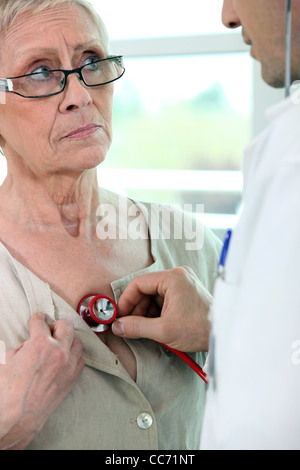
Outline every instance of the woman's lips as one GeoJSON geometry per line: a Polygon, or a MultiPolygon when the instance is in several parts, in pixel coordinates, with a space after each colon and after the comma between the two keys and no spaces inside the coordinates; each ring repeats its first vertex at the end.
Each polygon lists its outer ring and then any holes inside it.
{"type": "Polygon", "coordinates": [[[100,129],[100,125],[90,124],[89,125],[83,126],[75,130],[70,132],[70,133],[62,138],[63,139],[80,139],[88,137],[100,129]]]}

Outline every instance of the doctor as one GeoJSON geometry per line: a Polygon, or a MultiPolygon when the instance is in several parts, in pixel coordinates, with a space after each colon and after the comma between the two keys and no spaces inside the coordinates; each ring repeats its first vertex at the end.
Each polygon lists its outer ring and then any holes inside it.
{"type": "MultiPolygon", "coordinates": [[[[215,298],[211,310],[212,326],[210,348],[209,387],[201,447],[207,449],[300,449],[300,207],[300,104],[294,95],[267,112],[271,126],[246,149],[244,160],[244,211],[232,238],[224,276],[216,281],[215,298]]],[[[182,328],[186,302],[192,294],[196,296],[195,304],[199,305],[200,291],[194,288],[196,282],[186,268],[179,270],[136,278],[120,298],[119,309],[122,315],[135,314],[123,317],[114,325],[114,333],[127,337],[146,337],[173,345],[186,351],[193,351],[201,346],[195,343],[195,329],[198,323],[186,324],[183,333],[182,328]],[[153,294],[164,303],[161,317],[155,319],[145,318],[147,298],[153,294]],[[178,322],[170,321],[175,310],[178,322]]],[[[292,0],[292,35],[285,34],[290,15],[290,1],[276,0],[223,0],[223,23],[230,28],[243,27],[244,41],[251,46],[251,55],[261,62],[263,79],[272,87],[283,87],[300,78],[300,0],[292,0]],[[288,56],[292,50],[291,62],[288,56]]],[[[204,301],[200,310],[202,315],[206,314],[208,302],[204,301]]]]}

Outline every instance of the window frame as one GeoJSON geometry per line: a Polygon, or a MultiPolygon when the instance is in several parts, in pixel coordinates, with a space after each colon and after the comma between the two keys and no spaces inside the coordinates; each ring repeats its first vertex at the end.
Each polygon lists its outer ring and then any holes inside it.
{"type": "MultiPolygon", "coordinates": [[[[126,64],[126,59],[137,58],[145,59],[146,58],[197,55],[207,55],[237,53],[249,52],[249,47],[245,44],[239,31],[230,33],[198,34],[200,35],[162,37],[133,39],[121,39],[111,41],[111,54],[123,54],[126,64]]],[[[252,135],[254,136],[264,130],[267,125],[267,120],[265,116],[265,110],[279,101],[284,98],[284,90],[276,90],[265,84],[262,79],[261,74],[261,66],[255,59],[253,62],[252,75],[253,86],[252,93],[253,108],[252,135]]]]}

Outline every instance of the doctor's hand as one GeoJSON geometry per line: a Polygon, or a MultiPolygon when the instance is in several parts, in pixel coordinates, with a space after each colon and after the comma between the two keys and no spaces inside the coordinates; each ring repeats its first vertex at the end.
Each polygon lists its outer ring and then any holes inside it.
{"type": "Polygon", "coordinates": [[[133,339],[144,338],[151,339],[175,349],[185,352],[193,352],[208,351],[210,328],[208,317],[210,306],[212,302],[212,296],[189,267],[181,267],[162,272],[151,273],[134,278],[120,298],[118,304],[119,317],[113,325],[113,333],[121,337],[133,339]]]}
{"type": "Polygon", "coordinates": [[[84,362],[81,357],[82,347],[81,341],[75,338],[73,325],[63,319],[48,326],[44,314],[35,314],[30,321],[30,339],[15,350],[7,353],[6,358],[6,364],[0,366],[0,450],[21,450],[26,448],[45,423],[48,418],[71,390],[82,373],[84,362]]]}

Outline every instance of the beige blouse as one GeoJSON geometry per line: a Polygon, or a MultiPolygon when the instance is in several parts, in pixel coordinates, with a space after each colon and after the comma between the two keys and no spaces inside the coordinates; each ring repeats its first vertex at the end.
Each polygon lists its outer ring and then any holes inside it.
{"type": "MultiPolygon", "coordinates": [[[[30,271],[12,257],[3,244],[0,244],[0,316],[0,340],[5,342],[6,350],[13,349],[29,338],[28,322],[31,316],[38,312],[46,313],[49,323],[62,319],[69,319],[74,323],[76,335],[84,344],[83,357],[86,364],[81,377],[71,392],[50,417],[41,431],[27,448],[33,450],[197,450],[199,446],[205,399],[205,384],[183,361],[151,340],[126,340],[135,355],[137,366],[137,381],[133,381],[116,357],[97,337],[81,319],[75,310],[30,271]]],[[[112,287],[116,302],[134,275],[169,269],[176,266],[188,265],[194,270],[208,290],[212,292],[219,254],[220,242],[211,232],[205,229],[205,242],[203,248],[197,251],[186,251],[185,240],[151,239],[151,247],[154,264],[146,269],[113,282],[112,287]]],[[[199,353],[191,355],[203,368],[206,358],[206,353],[199,353]]]]}

